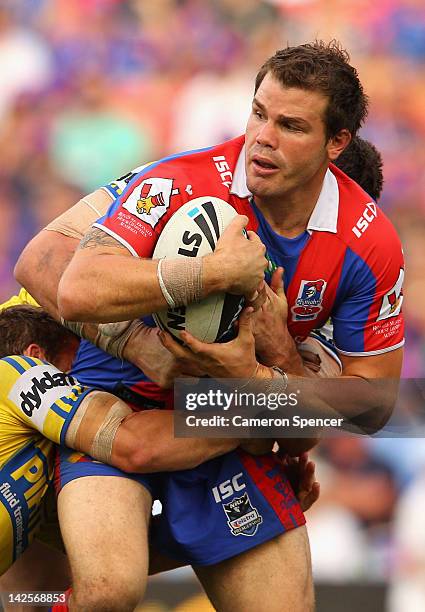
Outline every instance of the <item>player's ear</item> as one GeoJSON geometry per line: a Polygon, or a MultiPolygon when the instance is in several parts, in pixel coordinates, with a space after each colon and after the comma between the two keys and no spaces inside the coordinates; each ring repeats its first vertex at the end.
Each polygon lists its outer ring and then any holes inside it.
{"type": "Polygon", "coordinates": [[[352,137],[350,131],[344,128],[339,131],[336,135],[330,138],[326,146],[328,153],[329,160],[332,161],[336,160],[338,157],[350,143],[352,137]]]}
{"type": "Polygon", "coordinates": [[[46,354],[44,349],[38,345],[34,343],[32,343],[25,349],[23,354],[26,356],[41,359],[46,359],[46,354]]]}

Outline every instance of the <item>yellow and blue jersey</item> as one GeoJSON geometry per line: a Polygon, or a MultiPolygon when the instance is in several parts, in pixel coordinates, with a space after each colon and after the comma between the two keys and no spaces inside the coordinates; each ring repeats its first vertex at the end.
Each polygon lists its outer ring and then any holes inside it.
{"type": "Polygon", "coordinates": [[[19,294],[13,296],[8,300],[0,305],[0,311],[4,310],[10,307],[20,305],[28,305],[38,307],[39,305],[33,297],[22,287],[19,294]]]}
{"type": "Polygon", "coordinates": [[[31,542],[38,528],[41,502],[53,477],[55,443],[64,443],[67,429],[81,401],[92,390],[78,384],[74,378],[58,370],[48,362],[23,356],[11,356],[0,359],[0,576],[18,558],[31,542]]]}

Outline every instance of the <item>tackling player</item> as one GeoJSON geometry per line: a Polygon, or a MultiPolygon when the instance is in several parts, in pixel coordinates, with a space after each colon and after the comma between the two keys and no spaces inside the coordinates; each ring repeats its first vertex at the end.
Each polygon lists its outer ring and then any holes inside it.
{"type": "MultiPolygon", "coordinates": [[[[32,541],[40,523],[40,504],[53,477],[54,442],[91,455],[95,459],[109,463],[126,472],[148,473],[193,467],[237,447],[240,441],[230,439],[212,439],[206,440],[174,438],[172,416],[169,411],[134,412],[122,401],[108,393],[82,386],[70,375],[66,374],[75,358],[79,340],[40,308],[29,306],[13,306],[0,313],[0,571],[0,575],[19,557],[32,541]]],[[[270,449],[271,442],[244,440],[244,447],[252,453],[263,453],[270,449]]]]}
{"type": "MultiPolygon", "coordinates": [[[[39,308],[19,305],[10,307],[0,315],[0,576],[30,546],[39,528],[43,511],[42,504],[53,475],[54,442],[61,442],[126,470],[153,472],[160,469],[172,469],[172,465],[190,467],[235,447],[238,442],[231,440],[174,440],[169,424],[171,420],[165,412],[151,411],[148,424],[142,412],[135,414],[122,402],[106,393],[82,387],[76,380],[58,369],[69,370],[79,344],[76,337],[39,308]],[[142,449],[151,444],[151,437],[155,437],[161,449],[161,439],[166,447],[159,462],[142,449]],[[116,423],[110,422],[113,415],[116,423]]],[[[318,489],[314,484],[313,466],[305,461],[300,464],[300,497],[304,510],[317,499],[318,489]]],[[[32,585],[39,591],[42,571],[51,552],[38,547],[36,560],[37,572],[33,570],[30,580],[22,585],[27,590],[32,585]]],[[[62,566],[60,557],[55,554],[55,572],[49,571],[50,583],[42,582],[44,588],[56,590],[64,579],[59,570],[62,566]]],[[[264,452],[270,445],[266,442],[245,441],[250,452],[264,452]]],[[[170,560],[165,560],[167,570],[179,564],[170,560]]],[[[15,586],[9,576],[8,589],[15,586]]],[[[20,303],[17,297],[10,303],[20,303]]],[[[20,298],[32,301],[27,295],[20,298]]]]}

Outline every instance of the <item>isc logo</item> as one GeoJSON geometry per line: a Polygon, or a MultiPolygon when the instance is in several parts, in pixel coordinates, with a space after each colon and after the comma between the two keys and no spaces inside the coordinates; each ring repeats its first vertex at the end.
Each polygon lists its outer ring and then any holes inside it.
{"type": "Polygon", "coordinates": [[[217,156],[212,158],[215,163],[216,168],[220,174],[220,176],[223,185],[230,189],[232,183],[233,177],[228,164],[224,156],[217,156]]]}
{"type": "Polygon", "coordinates": [[[367,204],[365,209],[362,215],[359,219],[356,224],[352,229],[353,232],[359,239],[368,227],[373,220],[377,217],[377,213],[376,204],[372,202],[367,204]]]}
{"type": "Polygon", "coordinates": [[[237,482],[243,477],[243,473],[239,473],[232,478],[223,482],[217,486],[212,489],[212,490],[216,503],[220,503],[222,499],[223,500],[229,497],[236,492],[243,490],[246,486],[245,483],[237,482]]]}

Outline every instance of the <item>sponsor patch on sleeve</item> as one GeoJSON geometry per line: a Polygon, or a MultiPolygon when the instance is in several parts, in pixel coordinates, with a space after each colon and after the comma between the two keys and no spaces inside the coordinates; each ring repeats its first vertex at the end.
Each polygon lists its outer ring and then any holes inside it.
{"type": "Polygon", "coordinates": [[[403,299],[402,289],[404,277],[404,270],[400,269],[398,278],[394,286],[383,296],[379,313],[376,322],[398,316],[401,310],[403,299]]]}
{"type": "Polygon", "coordinates": [[[147,224],[154,228],[167,211],[170,206],[170,200],[173,190],[173,180],[164,178],[147,178],[139,185],[132,190],[125,202],[122,203],[123,208],[147,224]]]}
{"type": "Polygon", "coordinates": [[[73,392],[73,386],[77,383],[76,379],[69,375],[59,371],[53,366],[45,364],[32,367],[19,377],[9,393],[8,399],[18,407],[26,417],[30,418],[34,425],[39,431],[43,432],[44,424],[50,408],[55,402],[73,392]]]}

